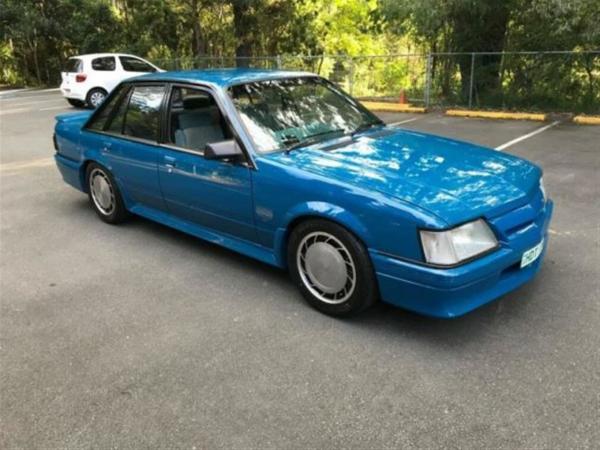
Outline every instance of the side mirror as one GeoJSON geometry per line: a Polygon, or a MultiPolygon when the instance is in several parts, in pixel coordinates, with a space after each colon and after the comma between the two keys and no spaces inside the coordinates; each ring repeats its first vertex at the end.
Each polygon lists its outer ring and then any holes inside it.
{"type": "Polygon", "coordinates": [[[238,145],[236,141],[232,139],[219,142],[210,143],[206,145],[204,152],[204,158],[207,159],[218,160],[231,159],[236,160],[244,154],[241,149],[238,145]]]}

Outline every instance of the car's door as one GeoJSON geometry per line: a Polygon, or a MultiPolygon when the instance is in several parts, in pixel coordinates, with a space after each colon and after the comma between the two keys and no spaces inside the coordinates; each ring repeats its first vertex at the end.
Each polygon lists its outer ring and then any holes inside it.
{"type": "Polygon", "coordinates": [[[109,164],[109,168],[119,183],[123,188],[130,203],[146,206],[164,211],[165,207],[158,180],[157,167],[158,157],[161,151],[158,142],[161,105],[165,96],[165,83],[132,85],[127,92],[123,93],[119,102],[109,116],[103,128],[102,142],[100,151],[103,157],[109,164]]]}
{"type": "Polygon", "coordinates": [[[102,87],[109,93],[114,89],[121,79],[117,70],[116,59],[114,56],[101,56],[103,57],[98,57],[91,60],[91,69],[90,76],[91,78],[88,82],[90,88],[97,87],[102,87]]]}
{"type": "Polygon", "coordinates": [[[214,98],[209,91],[201,88],[182,86],[173,86],[167,107],[165,140],[158,164],[159,178],[165,201],[170,211],[177,216],[215,230],[248,240],[256,241],[256,234],[253,216],[251,170],[244,161],[207,160],[203,155],[206,144],[231,139],[232,133],[227,122],[214,98]]]}

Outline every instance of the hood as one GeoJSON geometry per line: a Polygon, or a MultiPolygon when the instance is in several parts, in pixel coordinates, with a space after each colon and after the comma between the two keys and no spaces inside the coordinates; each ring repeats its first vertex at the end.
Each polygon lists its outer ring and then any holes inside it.
{"type": "Polygon", "coordinates": [[[493,217],[527,203],[539,184],[541,170],[535,165],[517,157],[472,144],[414,131],[386,128],[352,140],[329,141],[319,146],[294,150],[288,154],[277,153],[268,156],[278,159],[287,166],[293,166],[302,170],[369,190],[374,190],[380,193],[417,206],[436,215],[450,226],[479,217],[493,217]]]}

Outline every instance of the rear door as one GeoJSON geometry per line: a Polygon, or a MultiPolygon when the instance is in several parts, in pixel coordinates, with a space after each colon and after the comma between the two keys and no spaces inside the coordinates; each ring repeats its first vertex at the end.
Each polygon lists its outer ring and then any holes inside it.
{"type": "Polygon", "coordinates": [[[165,83],[153,83],[133,85],[121,96],[120,102],[110,111],[105,122],[101,127],[101,136],[100,153],[120,186],[130,206],[144,206],[160,210],[165,208],[158,180],[157,163],[160,148],[158,144],[160,111],[165,95],[165,83]]]}
{"type": "Polygon", "coordinates": [[[121,80],[119,73],[116,69],[116,60],[115,56],[101,56],[103,57],[98,57],[91,60],[90,80],[88,82],[90,88],[95,87],[103,87],[109,94],[121,80]]]}

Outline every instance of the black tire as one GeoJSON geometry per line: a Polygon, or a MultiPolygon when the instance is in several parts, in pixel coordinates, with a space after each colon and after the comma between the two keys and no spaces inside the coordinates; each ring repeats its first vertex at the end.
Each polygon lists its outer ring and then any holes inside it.
{"type": "Polygon", "coordinates": [[[86,105],[92,109],[96,109],[105,99],[107,95],[107,91],[101,88],[93,88],[87,93],[86,100],[86,105]],[[97,100],[97,96],[102,96],[102,101],[98,103],[97,100]]]}
{"type": "Polygon", "coordinates": [[[118,187],[110,171],[103,166],[92,161],[86,168],[86,184],[90,204],[100,219],[109,224],[117,224],[122,222],[128,218],[129,213],[125,207],[118,187]],[[110,191],[111,200],[110,206],[105,209],[102,208],[102,202],[98,199],[93,198],[97,195],[93,192],[93,181],[96,177],[100,177],[96,182],[100,184],[106,183],[110,191]]]}
{"type": "Polygon", "coordinates": [[[290,274],[293,280],[309,304],[319,311],[332,316],[349,316],[363,311],[375,303],[379,299],[378,287],[370,257],[364,245],[350,232],[341,226],[327,220],[315,219],[302,222],[292,230],[288,243],[287,255],[290,274]],[[339,255],[345,263],[346,279],[343,289],[335,293],[327,293],[319,290],[318,284],[311,283],[308,257],[303,259],[300,255],[308,256],[308,249],[316,243],[324,244],[339,250],[339,255]],[[354,282],[351,275],[354,270],[354,282]],[[327,240],[327,236],[335,238],[327,240]]]}
{"type": "Polygon", "coordinates": [[[71,106],[80,108],[85,106],[85,102],[81,100],[66,98],[67,101],[71,106]]]}

